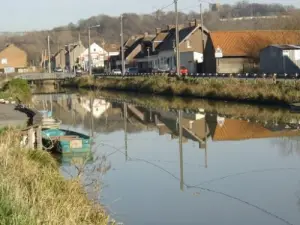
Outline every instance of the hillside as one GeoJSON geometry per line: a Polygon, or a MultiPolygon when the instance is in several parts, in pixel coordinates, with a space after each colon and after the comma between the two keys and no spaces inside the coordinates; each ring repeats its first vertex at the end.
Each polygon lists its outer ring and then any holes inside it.
{"type": "MultiPolygon", "coordinates": [[[[101,24],[100,29],[93,29],[91,33],[92,41],[102,45],[109,43],[120,43],[120,21],[118,17],[113,17],[104,14],[85,19],[79,20],[77,24],[70,24],[66,26],[61,26],[49,31],[41,31],[15,35],[7,34],[0,35],[0,45],[1,47],[8,43],[13,43],[26,50],[29,56],[29,65],[39,65],[42,50],[47,48],[47,35],[51,35],[51,52],[54,53],[60,48],[69,43],[77,41],[80,37],[86,47],[88,45],[87,29],[88,25],[101,24]]],[[[284,6],[277,4],[250,4],[246,2],[241,2],[234,5],[222,5],[216,8],[212,8],[204,13],[204,24],[210,31],[218,30],[272,29],[300,29],[300,18],[298,10],[291,6],[284,6]],[[242,17],[248,17],[252,16],[256,18],[234,20],[231,18],[242,17]],[[279,16],[276,18],[268,19],[261,16],[279,16]]],[[[145,32],[154,33],[156,27],[165,27],[169,24],[174,24],[175,20],[175,12],[170,12],[157,11],[154,13],[141,15],[133,13],[128,13],[124,14],[124,33],[125,39],[133,34],[141,34],[145,32]]],[[[190,20],[201,17],[198,13],[192,11],[188,13],[179,12],[179,19],[180,23],[186,23],[190,20]]]]}

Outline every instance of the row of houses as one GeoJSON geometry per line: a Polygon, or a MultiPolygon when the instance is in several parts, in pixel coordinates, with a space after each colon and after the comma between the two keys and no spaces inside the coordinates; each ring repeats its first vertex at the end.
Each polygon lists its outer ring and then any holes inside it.
{"type": "MultiPolygon", "coordinates": [[[[190,73],[217,73],[263,72],[270,73],[300,73],[300,31],[265,30],[241,31],[210,31],[206,28],[201,26],[200,21],[194,20],[185,25],[179,25],[179,36],[180,66],[184,66],[188,69],[190,73]]],[[[176,69],[176,30],[174,25],[169,25],[164,28],[156,28],[153,34],[147,33],[131,36],[123,43],[125,60],[126,67],[137,67],[140,72],[147,72],[162,68],[176,69]]],[[[121,49],[119,45],[115,44],[103,44],[101,46],[93,42],[87,49],[80,40],[78,42],[67,45],[60,49],[51,56],[51,62],[52,70],[58,67],[69,69],[79,66],[87,70],[89,49],[91,54],[91,65],[94,67],[104,67],[109,71],[116,68],[121,68],[121,49]]],[[[28,64],[27,53],[13,44],[9,44],[0,51],[0,72],[27,72],[28,64]]],[[[46,68],[48,63],[48,53],[42,53],[41,66],[46,68]]]]}
{"type": "MultiPolygon", "coordinates": [[[[77,41],[79,42],[67,45],[63,48],[61,48],[52,56],[51,61],[51,66],[53,71],[56,68],[65,68],[71,70],[76,67],[80,67],[86,70],[88,69],[89,49],[84,46],[81,41],[77,41]]],[[[91,67],[105,67],[105,63],[111,56],[115,56],[119,55],[119,51],[120,47],[115,44],[108,44],[104,47],[94,43],[89,46],[90,50],[91,58],[91,67]]],[[[48,59],[46,54],[41,57],[45,59],[42,62],[42,66],[47,67],[48,63],[48,59]]]]}
{"type": "MultiPolygon", "coordinates": [[[[277,71],[265,68],[272,67],[274,61],[267,49],[271,47],[282,49],[300,45],[300,31],[272,31],[268,30],[242,31],[214,31],[210,32],[207,28],[201,26],[200,21],[195,20],[186,25],[179,25],[179,45],[181,66],[185,66],[191,73],[202,72],[216,73],[214,72],[225,73],[254,72],[260,70],[260,60],[263,64],[261,70],[268,70],[268,72],[281,72],[278,70],[288,71],[289,67],[288,61],[295,61],[293,60],[285,60],[279,53],[277,61],[280,61],[277,71]]],[[[124,44],[125,63],[127,67],[138,67],[140,72],[150,71],[157,68],[166,67],[173,69],[176,65],[176,47],[175,36],[176,38],[175,26],[169,24],[165,29],[157,28],[154,34],[145,33],[142,35],[136,35],[129,38],[124,44]]],[[[116,67],[121,68],[121,59],[119,55],[112,58],[116,67]]]]}

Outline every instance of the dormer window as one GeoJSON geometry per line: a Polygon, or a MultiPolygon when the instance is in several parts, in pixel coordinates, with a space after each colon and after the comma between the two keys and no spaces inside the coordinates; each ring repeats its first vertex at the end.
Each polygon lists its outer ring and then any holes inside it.
{"type": "Polygon", "coordinates": [[[191,48],[191,45],[190,40],[186,40],[186,44],[187,48],[191,48]]]}

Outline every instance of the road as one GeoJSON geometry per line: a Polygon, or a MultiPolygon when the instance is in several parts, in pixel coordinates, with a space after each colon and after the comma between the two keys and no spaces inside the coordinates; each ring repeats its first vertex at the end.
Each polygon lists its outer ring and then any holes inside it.
{"type": "Polygon", "coordinates": [[[28,118],[26,114],[19,111],[15,110],[15,105],[7,104],[0,104],[0,128],[2,128],[8,126],[23,126],[27,125],[28,118]]]}

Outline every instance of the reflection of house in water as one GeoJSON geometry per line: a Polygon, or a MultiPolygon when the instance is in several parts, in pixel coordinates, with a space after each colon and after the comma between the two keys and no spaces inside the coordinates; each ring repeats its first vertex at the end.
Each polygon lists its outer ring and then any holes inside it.
{"type": "MultiPolygon", "coordinates": [[[[184,143],[188,142],[189,139],[199,143],[200,148],[205,148],[205,140],[209,133],[208,126],[207,126],[204,113],[199,113],[191,114],[183,113],[181,123],[183,132],[182,135],[182,142],[184,143]]],[[[155,122],[158,129],[160,135],[171,134],[171,138],[178,138],[179,134],[179,129],[178,118],[177,113],[173,112],[165,112],[161,111],[157,117],[155,122]]]]}
{"type": "Polygon", "coordinates": [[[207,115],[207,119],[209,128],[213,141],[234,141],[250,139],[269,138],[281,137],[292,136],[300,136],[300,131],[297,129],[293,129],[285,124],[271,124],[263,125],[259,123],[250,122],[243,120],[234,119],[226,118],[221,118],[216,115],[207,115]]]}
{"type": "MultiPolygon", "coordinates": [[[[230,118],[226,118],[219,116],[215,113],[205,113],[203,109],[193,112],[182,112],[181,124],[182,126],[182,142],[185,143],[189,140],[198,142],[201,148],[205,148],[205,141],[210,136],[213,141],[242,140],[260,138],[268,138],[290,136],[300,136],[300,132],[297,128],[298,124],[289,124],[265,123],[263,122],[259,123],[230,118]]],[[[178,113],[175,111],[167,111],[155,109],[150,109],[130,104],[126,104],[128,112],[126,132],[130,133],[143,131],[157,129],[160,135],[165,135],[169,134],[173,139],[179,138],[179,124],[178,113]]],[[[52,98],[54,102],[54,115],[63,121],[64,124],[83,124],[86,128],[90,129],[91,125],[91,102],[89,97],[82,97],[75,94],[64,94],[62,95],[53,95],[52,98]]],[[[119,130],[124,130],[124,104],[116,102],[111,103],[102,99],[94,99],[93,107],[94,126],[95,132],[103,132],[107,133],[119,130]]],[[[48,100],[49,96],[39,97],[34,98],[38,100],[48,100]]]]}
{"type": "Polygon", "coordinates": [[[103,114],[104,113],[111,107],[111,104],[105,100],[103,99],[94,99],[92,100],[88,98],[84,97],[80,97],[79,99],[80,104],[87,112],[91,113],[92,110],[93,116],[95,118],[100,118],[103,114]]]}

